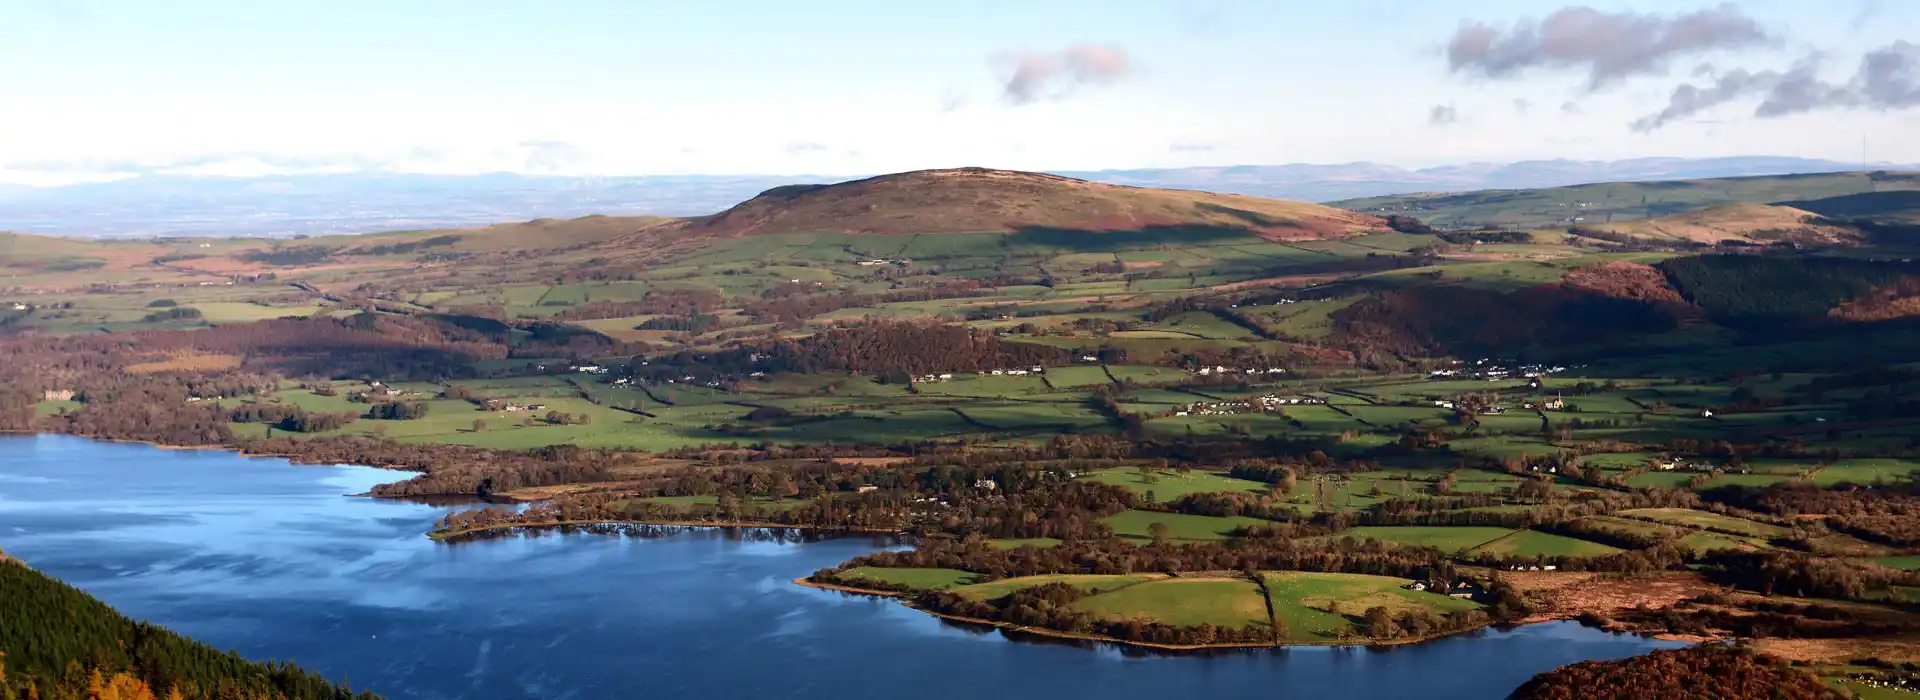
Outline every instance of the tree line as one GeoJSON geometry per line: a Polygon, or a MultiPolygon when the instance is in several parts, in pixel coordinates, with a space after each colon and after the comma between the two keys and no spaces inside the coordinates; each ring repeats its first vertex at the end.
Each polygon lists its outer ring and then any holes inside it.
{"type": "Polygon", "coordinates": [[[15,562],[0,559],[0,628],[0,699],[9,700],[188,698],[214,700],[378,700],[378,695],[356,693],[292,664],[255,663],[233,652],[223,652],[152,624],[132,620],[79,590],[15,562]]]}

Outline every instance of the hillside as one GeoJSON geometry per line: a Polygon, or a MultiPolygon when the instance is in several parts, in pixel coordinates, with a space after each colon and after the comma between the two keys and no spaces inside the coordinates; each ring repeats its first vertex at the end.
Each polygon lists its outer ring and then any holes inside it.
{"type": "Polygon", "coordinates": [[[1901,223],[1920,223],[1920,190],[1892,190],[1863,193],[1803,201],[1788,201],[1780,204],[1805,210],[1822,216],[1853,219],[1858,218],[1901,223]]]}
{"type": "Polygon", "coordinates": [[[1818,215],[1808,211],[1785,206],[1743,203],[1716,205],[1703,210],[1644,219],[1581,227],[1636,238],[1660,241],[1685,241],[1708,244],[1731,240],[1750,242],[1792,241],[1802,243],[1838,243],[1858,240],[1859,232],[1849,227],[1815,223],[1818,215]]]}
{"type": "Polygon", "coordinates": [[[1730,203],[1785,204],[1825,215],[1826,209],[1804,205],[1804,201],[1855,195],[1873,190],[1884,192],[1920,190],[1920,172],[1851,172],[1644,182],[1606,182],[1554,188],[1490,190],[1419,194],[1347,200],[1329,203],[1348,210],[1378,215],[1405,214],[1439,227],[1493,226],[1538,229],[1592,226],[1692,212],[1730,203]]]}
{"type": "Polygon", "coordinates": [[[829,185],[798,185],[775,188],[716,215],[691,219],[681,226],[685,233],[703,238],[792,233],[903,234],[1045,231],[1138,231],[1152,229],[1225,229],[1247,231],[1272,240],[1315,240],[1341,238],[1384,227],[1379,218],[1306,203],[1191,191],[1150,189],[1104,184],[1053,175],[975,168],[900,173],[829,185]]]}
{"type": "Polygon", "coordinates": [[[292,664],[263,664],[202,644],[161,627],[128,618],[87,594],[0,554],[0,617],[9,623],[0,626],[0,658],[4,658],[4,673],[0,673],[0,698],[91,697],[112,698],[278,698],[286,700],[378,700],[378,696],[351,691],[292,664]],[[98,685],[92,691],[87,688],[89,677],[98,685]]]}

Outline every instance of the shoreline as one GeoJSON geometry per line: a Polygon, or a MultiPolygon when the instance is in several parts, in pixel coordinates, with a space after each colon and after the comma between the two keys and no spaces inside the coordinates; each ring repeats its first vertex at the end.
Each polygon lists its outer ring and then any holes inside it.
{"type": "Polygon", "coordinates": [[[557,521],[535,522],[504,522],[463,529],[451,532],[437,531],[426,532],[426,536],[436,541],[443,541],[488,532],[522,528],[535,529],[544,529],[574,526],[613,525],[681,527],[786,529],[818,532],[896,535],[905,535],[905,531],[880,528],[865,528],[823,527],[815,525],[778,523],[757,521],[713,521],[667,520],[649,521],[618,519],[561,522],[557,521]]]}
{"type": "MultiPolygon", "coordinates": [[[[1173,652],[1189,652],[1222,649],[1282,649],[1294,647],[1336,648],[1347,647],[1386,647],[1428,643],[1486,629],[1492,624],[1442,635],[1393,640],[1370,640],[1358,643],[1317,642],[1230,643],[1198,645],[1174,645],[1128,640],[1098,635],[1067,632],[1043,627],[1023,626],[1007,622],[953,615],[932,611],[913,604],[906,593],[862,588],[812,580],[810,576],[793,579],[791,583],[799,586],[852,594],[897,599],[902,606],[944,620],[988,626],[1007,631],[1053,638],[1106,643],[1173,652]]],[[[1551,618],[1536,620],[1531,619],[1518,623],[1515,627],[1542,622],[1565,621],[1573,618],[1551,618]]]]}
{"type": "Polygon", "coordinates": [[[226,451],[242,457],[282,459],[293,465],[310,466],[352,466],[418,474],[426,473],[412,468],[388,464],[367,464],[355,462],[317,461],[306,460],[299,455],[287,453],[264,453],[250,452],[240,445],[220,444],[182,445],[143,440],[121,439],[89,436],[82,434],[40,430],[25,431],[0,431],[0,435],[23,436],[28,437],[44,435],[62,436],[112,444],[141,445],[163,450],[184,451],[226,451]]]}

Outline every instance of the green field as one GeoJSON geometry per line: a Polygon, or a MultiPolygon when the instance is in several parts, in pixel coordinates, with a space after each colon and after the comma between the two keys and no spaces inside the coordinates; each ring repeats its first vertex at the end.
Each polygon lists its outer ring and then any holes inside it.
{"type": "Polygon", "coordinates": [[[1878,557],[1867,560],[1879,565],[1907,571],[1920,571],[1920,555],[1878,557]]]}
{"type": "Polygon", "coordinates": [[[1467,553],[1478,555],[1511,556],[1531,557],[1536,556],[1558,556],[1581,557],[1603,556],[1623,552],[1620,548],[1588,541],[1554,534],[1528,530],[1523,530],[1476,547],[1467,553]]]}
{"type": "Polygon", "coordinates": [[[1815,483],[1826,486],[1847,482],[1858,484],[1870,484],[1882,482],[1895,482],[1907,477],[1920,475],[1920,463],[1896,459],[1848,459],[1820,469],[1812,475],[1811,480],[1815,483]]]}
{"type": "Polygon", "coordinates": [[[1480,608],[1479,604],[1434,593],[1403,589],[1411,581],[1392,577],[1351,574],[1292,572],[1270,572],[1265,575],[1265,583],[1274,614],[1284,626],[1287,640],[1304,643],[1323,643],[1338,640],[1342,632],[1359,633],[1354,624],[1371,607],[1384,607],[1397,616],[1401,612],[1425,610],[1437,614],[1480,608]]]}
{"type": "Polygon", "coordinates": [[[1868,685],[1850,679],[1838,678],[1828,678],[1824,680],[1828,686],[1844,693],[1850,693],[1849,697],[1859,700],[1920,700],[1920,693],[1868,685]]]}
{"type": "Polygon", "coordinates": [[[969,584],[978,579],[977,575],[969,572],[947,569],[883,567],[855,567],[838,573],[838,578],[857,584],[863,580],[908,587],[917,590],[941,590],[969,584]]]}
{"type": "Polygon", "coordinates": [[[1186,627],[1204,624],[1234,628],[1252,625],[1265,626],[1270,624],[1265,601],[1256,585],[1250,581],[1230,579],[1154,579],[1076,601],[1074,607],[1103,618],[1120,620],[1139,619],[1186,627]]]}
{"type": "Polygon", "coordinates": [[[1097,471],[1079,477],[1080,479],[1124,487],[1143,496],[1152,494],[1152,502],[1159,503],[1171,502],[1189,494],[1227,492],[1264,493],[1270,488],[1264,483],[1234,478],[1211,472],[1193,471],[1183,474],[1170,470],[1154,470],[1150,472],[1138,467],[1124,467],[1097,471]]]}
{"type": "Polygon", "coordinates": [[[1061,574],[1018,577],[954,587],[950,589],[953,593],[977,600],[990,600],[1000,598],[1017,591],[1034,586],[1056,583],[1069,584],[1089,593],[1100,593],[1163,577],[1159,574],[1127,575],[1067,575],[1061,574]]]}
{"type": "Polygon", "coordinates": [[[1223,518],[1196,515],[1135,510],[1129,510],[1102,520],[1120,537],[1142,540],[1151,538],[1150,525],[1157,522],[1167,525],[1166,537],[1171,540],[1215,540],[1228,538],[1233,531],[1242,527],[1263,524],[1267,521],[1247,517],[1223,518]]]}
{"type": "Polygon", "coordinates": [[[1340,201],[1331,205],[1363,212],[1388,211],[1409,214],[1431,224],[1459,227],[1490,225],[1527,229],[1564,228],[1576,215],[1590,221],[1623,221],[1693,211],[1731,202],[1769,203],[1852,195],[1870,189],[1862,173],[1837,173],[1828,175],[1742,177],[1646,183],[1618,182],[1523,190],[1489,190],[1460,193],[1399,195],[1340,201]]]}
{"type": "Polygon", "coordinates": [[[1053,538],[1009,538],[988,540],[988,544],[994,547],[1004,549],[1017,549],[1023,547],[1048,548],[1057,546],[1063,542],[1053,538]]]}
{"type": "Polygon", "coordinates": [[[1703,511],[1667,508],[1623,510],[1621,515],[1681,526],[1724,531],[1755,537],[1766,538],[1784,536],[1789,531],[1780,527],[1703,511]]]}

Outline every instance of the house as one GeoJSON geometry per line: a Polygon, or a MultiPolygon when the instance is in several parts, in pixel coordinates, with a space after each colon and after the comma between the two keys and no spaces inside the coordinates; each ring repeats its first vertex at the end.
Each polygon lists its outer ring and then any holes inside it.
{"type": "Polygon", "coordinates": [[[60,390],[47,390],[43,392],[43,399],[49,401],[69,401],[73,400],[75,396],[75,391],[68,389],[60,390]]]}
{"type": "Polygon", "coordinates": [[[993,490],[997,489],[997,483],[990,479],[983,479],[975,481],[974,485],[975,488],[986,490],[993,490]]]}
{"type": "Polygon", "coordinates": [[[1423,581],[1416,581],[1403,587],[1408,590],[1419,591],[1428,591],[1428,585],[1423,581]]]}
{"type": "Polygon", "coordinates": [[[878,490],[878,487],[873,485],[863,485],[856,488],[856,493],[861,493],[861,494],[873,492],[878,490]]]}
{"type": "Polygon", "coordinates": [[[1556,397],[1541,404],[1543,410],[1559,411],[1564,410],[1565,406],[1563,399],[1556,397]]]}
{"type": "Polygon", "coordinates": [[[1089,362],[1098,362],[1098,357],[1091,355],[1084,355],[1080,357],[1080,361],[1089,362]]]}
{"type": "Polygon", "coordinates": [[[1700,414],[1702,418],[1713,418],[1715,413],[1710,409],[1703,409],[1700,414]]]}

